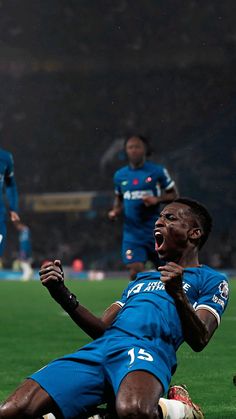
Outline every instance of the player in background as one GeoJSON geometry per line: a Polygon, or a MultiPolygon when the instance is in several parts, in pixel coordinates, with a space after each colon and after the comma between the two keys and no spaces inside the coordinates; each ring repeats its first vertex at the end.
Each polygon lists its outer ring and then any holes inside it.
{"type": "Polygon", "coordinates": [[[31,235],[30,228],[26,225],[21,222],[22,221],[17,221],[16,223],[15,221],[15,226],[18,232],[19,238],[18,237],[19,243],[19,257],[20,265],[22,272],[22,279],[23,281],[27,281],[33,277],[32,260],[32,250],[31,235]]]}
{"type": "Polygon", "coordinates": [[[8,212],[9,214],[10,220],[14,223],[20,220],[18,213],[18,195],[16,183],[14,173],[14,163],[13,159],[12,154],[7,151],[0,149],[0,264],[2,267],[2,259],[6,243],[7,226],[6,225],[8,212]],[[7,201],[7,207],[5,204],[5,197],[7,201]]]}
{"type": "MultiPolygon", "coordinates": [[[[116,397],[116,413],[119,418],[168,418],[168,413],[157,404],[167,391],[177,365],[176,351],[184,341],[196,352],[202,351],[212,337],[219,324],[228,302],[228,283],[224,275],[199,262],[199,251],[206,241],[211,230],[211,217],[205,207],[195,201],[181,198],[165,206],[155,224],[154,232],[159,256],[163,263],[156,271],[139,273],[135,282],[129,283],[120,300],[115,302],[106,310],[100,319],[79,303],[75,295],[65,286],[63,270],[59,260],[43,265],[40,271],[41,282],[49,291],[51,295],[70,316],[75,323],[94,340],[75,352],[53,361],[26,379],[0,407],[0,419],[33,419],[51,412],[57,419],[83,417],[88,415],[90,408],[105,402],[107,381],[111,385],[116,397]]],[[[183,418],[182,412],[175,406],[175,419],[183,418]]],[[[201,417],[194,414],[191,419],[201,417]]]]}
{"type": "Polygon", "coordinates": [[[155,222],[160,212],[160,204],[170,202],[177,197],[177,189],[166,168],[146,160],[151,153],[149,142],[145,137],[138,135],[134,135],[126,140],[124,144],[125,150],[128,160],[128,165],[123,167],[116,171],[114,175],[115,197],[113,207],[108,213],[109,220],[115,220],[123,211],[124,215],[124,221],[122,245],[122,258],[129,271],[130,276],[130,280],[134,280],[138,272],[145,271],[145,263],[149,260],[153,262],[156,267],[157,263],[157,254],[155,251],[155,242],[153,234],[153,230],[155,222]]]}

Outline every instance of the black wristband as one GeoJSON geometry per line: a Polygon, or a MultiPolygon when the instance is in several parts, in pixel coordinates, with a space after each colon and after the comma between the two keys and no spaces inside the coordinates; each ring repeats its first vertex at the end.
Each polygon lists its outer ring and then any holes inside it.
{"type": "Polygon", "coordinates": [[[70,314],[78,307],[79,303],[79,302],[74,294],[70,292],[70,291],[64,284],[64,282],[59,282],[61,283],[57,283],[51,284],[48,288],[49,292],[56,302],[60,304],[63,309],[70,314]]]}

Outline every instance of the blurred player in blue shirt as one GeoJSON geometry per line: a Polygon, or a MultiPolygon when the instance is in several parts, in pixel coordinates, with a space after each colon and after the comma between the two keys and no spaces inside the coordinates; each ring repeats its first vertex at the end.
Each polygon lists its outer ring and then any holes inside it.
{"type": "MultiPolygon", "coordinates": [[[[88,415],[91,407],[103,403],[107,395],[107,382],[112,388],[116,398],[116,411],[119,418],[170,418],[158,403],[167,390],[177,365],[176,352],[184,341],[196,352],[201,352],[209,342],[220,323],[222,315],[228,303],[228,281],[224,275],[199,262],[199,251],[206,241],[211,230],[211,217],[205,207],[195,201],[181,198],[165,206],[155,224],[154,232],[158,254],[163,263],[156,272],[147,272],[139,273],[136,280],[129,283],[120,300],[116,301],[106,310],[100,319],[79,303],[75,295],[65,286],[63,270],[60,261],[49,262],[40,269],[40,279],[51,295],[71,317],[76,324],[95,340],[73,353],[53,361],[29,377],[0,407],[0,418],[36,418],[51,411],[58,418],[71,419],[88,415]]],[[[175,412],[175,419],[204,417],[192,412],[192,416],[175,412]]]]}
{"type": "Polygon", "coordinates": [[[160,211],[160,204],[170,202],[177,197],[177,189],[166,168],[160,165],[145,160],[150,154],[150,146],[148,140],[142,136],[134,136],[128,138],[125,142],[125,150],[128,160],[128,165],[116,171],[114,175],[115,197],[113,208],[109,211],[108,216],[111,220],[115,220],[123,211],[124,215],[124,224],[122,246],[122,258],[130,273],[130,279],[134,280],[138,272],[144,271],[147,260],[152,261],[156,266],[157,262],[157,255],[155,251],[155,243],[153,233],[154,225],[160,211]]]}
{"type": "Polygon", "coordinates": [[[14,164],[12,154],[0,148],[0,263],[2,263],[1,259],[5,248],[6,240],[7,226],[6,228],[7,214],[9,213],[10,220],[14,223],[20,220],[18,213],[18,196],[16,183],[14,175],[14,164]],[[7,202],[7,206],[6,208],[5,201],[5,195],[7,202]]]}

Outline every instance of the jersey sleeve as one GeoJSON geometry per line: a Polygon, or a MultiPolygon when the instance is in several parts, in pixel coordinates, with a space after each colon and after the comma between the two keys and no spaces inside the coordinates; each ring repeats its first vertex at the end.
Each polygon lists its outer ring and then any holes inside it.
{"type": "Polygon", "coordinates": [[[7,166],[5,174],[5,177],[6,195],[10,210],[13,211],[18,211],[18,194],[14,173],[14,163],[12,155],[9,153],[7,161],[7,166]]]}
{"type": "Polygon", "coordinates": [[[125,304],[127,300],[128,294],[128,293],[130,286],[128,286],[123,292],[121,298],[114,303],[118,304],[121,307],[123,307],[125,304]]]}
{"type": "Polygon", "coordinates": [[[228,303],[229,295],[229,287],[227,277],[220,274],[217,276],[208,277],[201,291],[200,296],[198,300],[195,305],[195,310],[205,309],[209,311],[216,317],[218,324],[220,324],[221,317],[228,303]]]}
{"type": "Polygon", "coordinates": [[[170,175],[168,171],[164,166],[160,166],[159,181],[159,182],[161,189],[166,190],[172,189],[175,185],[175,184],[174,180],[170,177],[170,175]]]}
{"type": "Polygon", "coordinates": [[[121,186],[120,178],[118,173],[116,172],[114,175],[113,179],[114,187],[114,191],[116,195],[122,195],[121,186]]]}

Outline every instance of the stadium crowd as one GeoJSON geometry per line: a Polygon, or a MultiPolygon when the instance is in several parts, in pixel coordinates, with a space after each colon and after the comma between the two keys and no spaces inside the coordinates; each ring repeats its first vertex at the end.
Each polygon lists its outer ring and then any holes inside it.
{"type": "MultiPolygon", "coordinates": [[[[0,7],[1,58],[0,75],[2,90],[0,109],[1,146],[14,154],[20,197],[32,193],[82,191],[86,190],[113,191],[112,176],[115,170],[123,164],[122,155],[118,152],[104,167],[103,158],[110,146],[131,131],[139,132],[152,138],[155,150],[154,159],[170,169],[181,194],[202,200],[212,211],[216,227],[207,248],[207,260],[211,258],[221,267],[235,266],[234,221],[235,204],[233,199],[235,162],[235,135],[236,131],[235,90],[235,25],[229,2],[220,4],[210,0],[200,9],[196,0],[184,1],[177,10],[172,1],[159,2],[157,11],[155,0],[145,4],[139,0],[133,8],[126,0],[87,6],[86,2],[59,2],[54,1],[41,7],[37,1],[27,4],[26,10],[16,7],[12,8],[11,2],[1,2],[0,7]],[[221,238],[221,248],[215,249],[217,240],[221,238]]],[[[37,237],[33,244],[35,261],[41,261],[45,254],[51,255],[51,244],[44,242],[42,233],[47,227],[47,219],[55,219],[53,234],[58,237],[58,256],[66,252],[74,256],[82,253],[89,264],[99,264],[99,255],[94,259],[90,237],[95,223],[100,232],[101,249],[107,249],[108,254],[105,266],[117,266],[119,258],[119,238],[112,241],[109,224],[104,221],[108,206],[106,202],[104,208],[89,214],[43,214],[29,213],[21,206],[32,229],[32,238],[37,237]],[[85,219],[89,220],[88,232],[83,231],[85,219]]],[[[7,251],[10,256],[15,245],[14,240],[7,251]]]]}

